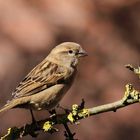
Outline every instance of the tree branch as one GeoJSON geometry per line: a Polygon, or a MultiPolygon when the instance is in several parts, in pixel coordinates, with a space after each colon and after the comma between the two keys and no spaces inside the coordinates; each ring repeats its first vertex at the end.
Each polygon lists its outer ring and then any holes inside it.
{"type": "MultiPolygon", "coordinates": [[[[36,123],[28,124],[19,128],[15,127],[11,128],[8,129],[8,133],[5,136],[1,137],[1,140],[14,140],[20,138],[27,135],[31,135],[32,137],[36,137],[38,134],[35,132],[42,131],[43,131],[51,133],[58,131],[54,126],[57,124],[63,124],[66,130],[67,134],[67,136],[71,137],[72,140],[74,135],[74,134],[71,133],[67,124],[68,123],[78,123],[78,121],[87,117],[95,115],[102,113],[111,111],[116,112],[118,108],[119,109],[135,103],[138,103],[140,100],[140,92],[134,89],[134,88],[131,84],[127,84],[125,87],[125,91],[124,95],[122,99],[115,102],[99,106],[86,109],[84,107],[84,102],[83,100],[80,106],[76,105],[73,105],[71,111],[67,113],[61,114],[57,114],[56,117],[50,117],[43,120],[37,121],[36,123]]],[[[126,67],[132,70],[136,69],[135,70],[137,73],[138,76],[138,72],[135,67],[134,69],[131,65],[131,69],[130,67],[126,67]]]]}
{"type": "Polygon", "coordinates": [[[72,133],[67,123],[62,124],[64,125],[66,131],[64,131],[64,135],[66,138],[66,140],[77,140],[75,139],[74,138],[75,133],[72,133]]]}

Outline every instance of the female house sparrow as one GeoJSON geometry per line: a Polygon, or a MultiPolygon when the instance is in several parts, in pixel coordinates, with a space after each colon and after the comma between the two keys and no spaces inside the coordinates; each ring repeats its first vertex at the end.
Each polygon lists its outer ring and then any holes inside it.
{"type": "Polygon", "coordinates": [[[76,68],[80,57],[86,56],[87,54],[81,47],[79,44],[72,42],[65,42],[55,47],[46,58],[31,71],[20,83],[12,94],[13,97],[12,100],[7,103],[0,111],[1,112],[14,108],[24,108],[32,110],[32,109],[36,110],[40,110],[44,109],[49,110],[53,109],[60,101],[65,94],[71,86],[75,77],[77,71],[76,68]]]}

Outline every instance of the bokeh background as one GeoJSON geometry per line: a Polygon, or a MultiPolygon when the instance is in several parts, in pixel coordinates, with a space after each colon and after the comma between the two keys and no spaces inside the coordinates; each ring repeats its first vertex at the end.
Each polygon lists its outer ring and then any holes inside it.
{"type": "MultiPolygon", "coordinates": [[[[55,45],[65,41],[73,41],[82,45],[84,49],[88,52],[89,56],[83,59],[78,67],[79,71],[73,86],[61,102],[61,105],[69,109],[73,103],[80,103],[82,98],[84,98],[86,102],[86,107],[92,107],[118,100],[123,97],[125,84],[129,83],[133,83],[138,90],[139,88],[139,80],[135,75],[124,67],[124,65],[130,63],[138,67],[140,60],[140,0],[85,0],[87,1],[79,0],[54,0],[40,0],[36,1],[32,0],[0,0],[0,106],[3,106],[7,100],[11,98],[11,92],[14,90],[16,86],[30,70],[44,58],[55,45]]],[[[80,125],[70,125],[71,128],[76,134],[75,138],[82,140],[119,140],[130,139],[136,140],[140,139],[140,104],[136,104],[116,111],[116,113],[112,112],[102,114],[87,118],[81,121],[80,125]]],[[[6,133],[8,128],[14,126],[21,126],[32,121],[28,110],[13,109],[4,114],[0,114],[0,136],[6,133]]],[[[60,131],[52,135],[41,132],[37,139],[38,140],[49,140],[64,139],[63,133],[64,129],[63,126],[57,126],[60,131]]],[[[34,112],[37,120],[45,118],[49,115],[46,110],[39,112],[34,112]]],[[[30,136],[22,138],[25,140],[32,140],[30,136]]]]}

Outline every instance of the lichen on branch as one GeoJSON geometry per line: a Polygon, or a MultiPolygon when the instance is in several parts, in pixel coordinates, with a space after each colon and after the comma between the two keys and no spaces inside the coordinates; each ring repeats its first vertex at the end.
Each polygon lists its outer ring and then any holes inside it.
{"type": "MultiPolygon", "coordinates": [[[[27,135],[31,135],[33,137],[37,137],[38,135],[37,131],[42,131],[46,132],[51,133],[57,132],[59,130],[54,126],[57,124],[63,124],[67,130],[66,129],[64,136],[67,137],[72,137],[73,140],[74,140],[73,136],[74,138],[75,133],[71,133],[69,127],[68,128],[68,123],[74,124],[78,124],[80,120],[90,116],[96,115],[102,113],[111,111],[116,112],[117,110],[117,109],[125,107],[132,104],[140,102],[140,92],[134,88],[132,84],[127,84],[125,87],[124,95],[123,95],[122,99],[119,100],[115,102],[90,108],[85,108],[85,103],[83,99],[81,105],[73,104],[71,110],[67,111],[63,114],[56,114],[56,116],[54,117],[50,117],[43,120],[38,121],[35,123],[27,124],[19,128],[17,127],[9,128],[7,133],[5,136],[1,137],[1,140],[13,140],[21,138],[27,135]]],[[[131,64],[125,66],[132,71],[140,78],[140,67],[136,68],[135,69],[131,64]]]]}

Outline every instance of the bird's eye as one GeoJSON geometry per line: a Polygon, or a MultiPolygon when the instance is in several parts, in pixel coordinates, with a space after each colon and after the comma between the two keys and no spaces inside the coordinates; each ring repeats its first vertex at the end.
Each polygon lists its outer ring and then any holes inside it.
{"type": "Polygon", "coordinates": [[[71,50],[69,50],[69,54],[72,54],[74,52],[71,50]]]}

